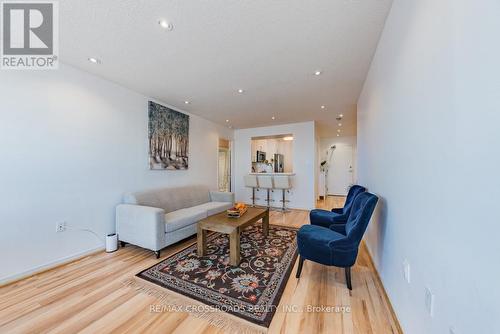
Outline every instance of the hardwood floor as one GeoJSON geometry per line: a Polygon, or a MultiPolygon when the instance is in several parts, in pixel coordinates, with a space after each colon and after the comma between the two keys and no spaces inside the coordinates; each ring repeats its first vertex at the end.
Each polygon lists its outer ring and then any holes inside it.
{"type": "MultiPolygon", "coordinates": [[[[153,253],[134,246],[128,246],[114,253],[109,254],[102,252],[91,255],[74,262],[0,288],[0,333],[183,333],[222,333],[224,331],[202,320],[180,312],[162,313],[151,313],[149,307],[155,304],[155,298],[122,286],[121,281],[158,262],[153,253]]],[[[280,306],[274,317],[268,333],[401,333],[366,250],[363,246],[352,272],[353,291],[348,291],[342,269],[315,264],[309,261],[305,262],[300,280],[295,279],[295,267],[281,299],[280,305],[346,306],[350,308],[349,312],[340,313],[322,312],[285,312],[280,306]]],[[[272,211],[270,217],[270,223],[297,227],[308,223],[308,211],[292,211],[284,214],[272,211]]],[[[162,251],[162,259],[195,241],[195,237],[162,251]]],[[[328,197],[326,203],[318,202],[318,207],[342,206],[344,199],[340,197],[328,197]]]]}

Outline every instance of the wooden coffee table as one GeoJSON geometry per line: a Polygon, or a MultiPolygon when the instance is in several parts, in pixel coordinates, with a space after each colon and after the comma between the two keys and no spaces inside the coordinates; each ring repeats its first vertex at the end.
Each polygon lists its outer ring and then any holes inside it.
{"type": "Polygon", "coordinates": [[[206,253],[206,239],[207,231],[212,231],[222,233],[229,234],[230,250],[230,264],[233,266],[238,266],[240,262],[240,234],[243,228],[254,223],[261,219],[262,219],[263,231],[264,235],[268,237],[269,229],[269,210],[260,208],[248,208],[247,212],[239,218],[228,218],[226,212],[224,212],[210,216],[198,222],[197,233],[197,248],[198,256],[204,256],[206,253]]]}

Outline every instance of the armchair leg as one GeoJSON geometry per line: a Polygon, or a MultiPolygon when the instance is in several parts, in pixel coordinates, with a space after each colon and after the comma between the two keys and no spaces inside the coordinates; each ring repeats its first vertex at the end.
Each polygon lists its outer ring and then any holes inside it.
{"type": "Polygon", "coordinates": [[[346,267],[345,270],[346,283],[349,290],[352,290],[351,277],[351,267],[346,267]]]}
{"type": "Polygon", "coordinates": [[[156,251],[155,252],[156,259],[159,259],[160,257],[160,250],[156,251]]]}
{"type": "Polygon", "coordinates": [[[299,256],[299,261],[297,270],[296,274],[296,278],[300,278],[301,273],[303,265],[304,259],[302,256],[299,256]]]}

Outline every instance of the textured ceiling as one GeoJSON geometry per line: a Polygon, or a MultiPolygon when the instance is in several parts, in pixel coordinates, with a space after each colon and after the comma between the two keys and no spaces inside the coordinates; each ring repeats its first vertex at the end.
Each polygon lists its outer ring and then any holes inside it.
{"type": "Polygon", "coordinates": [[[344,113],[343,135],[351,135],[356,133],[355,107],[392,0],[251,0],[170,1],[148,0],[60,0],[60,60],[177,107],[221,124],[228,118],[235,129],[312,120],[317,120],[321,137],[335,134],[337,128],[336,115],[344,113]],[[162,18],[169,20],[175,27],[169,32],[159,27],[158,21],[162,18]],[[88,57],[96,57],[102,62],[98,65],[88,63],[88,57]],[[313,75],[316,69],[323,71],[320,76],[313,75]],[[236,92],[240,88],[245,90],[243,94],[236,92]],[[185,99],[192,102],[188,105],[184,104],[185,99]]]}

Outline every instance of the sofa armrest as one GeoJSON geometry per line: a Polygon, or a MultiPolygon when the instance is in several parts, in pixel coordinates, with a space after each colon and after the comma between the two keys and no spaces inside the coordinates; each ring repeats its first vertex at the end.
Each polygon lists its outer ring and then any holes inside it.
{"type": "Polygon", "coordinates": [[[159,250],[164,247],[165,241],[165,212],[163,209],[137,205],[121,204],[116,207],[116,230],[119,240],[123,241],[145,248],[155,251],[159,250]]]}
{"type": "Polygon", "coordinates": [[[234,203],[235,201],[235,197],[234,193],[230,192],[224,192],[214,191],[210,191],[210,198],[212,202],[227,202],[234,203]]]}

